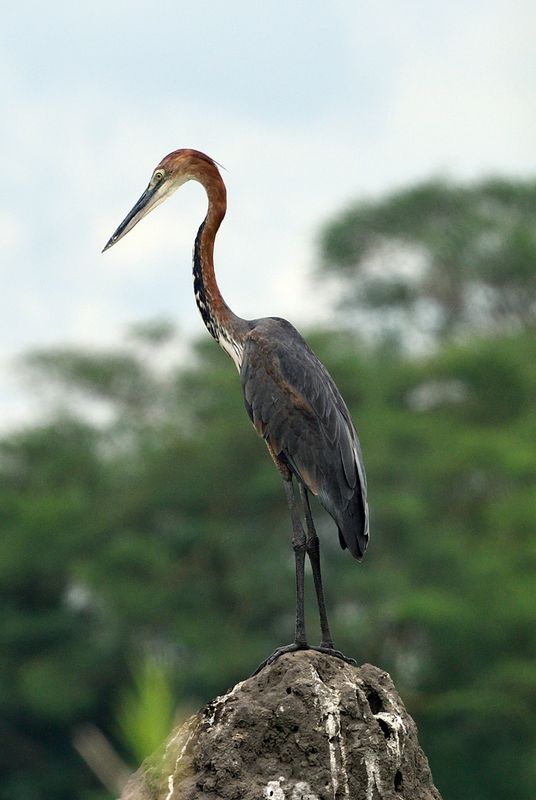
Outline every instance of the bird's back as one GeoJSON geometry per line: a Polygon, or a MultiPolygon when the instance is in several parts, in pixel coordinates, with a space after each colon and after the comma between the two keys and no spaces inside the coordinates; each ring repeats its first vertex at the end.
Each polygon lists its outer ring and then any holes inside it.
{"type": "Polygon", "coordinates": [[[246,337],[241,368],[241,379],[246,409],[259,434],[267,441],[272,451],[320,501],[336,522],[342,547],[348,547],[353,556],[359,559],[363,556],[368,543],[369,531],[366,478],[359,440],[346,405],[329,373],[295,328],[285,320],[277,317],[251,321],[251,331],[246,337]]]}

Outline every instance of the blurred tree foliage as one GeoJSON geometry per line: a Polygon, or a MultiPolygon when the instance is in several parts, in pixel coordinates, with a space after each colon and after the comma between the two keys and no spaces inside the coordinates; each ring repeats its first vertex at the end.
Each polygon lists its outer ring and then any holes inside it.
{"type": "Polygon", "coordinates": [[[338,275],[344,284],[344,308],[362,311],[361,323],[371,326],[370,310],[375,312],[372,327],[381,319],[388,331],[407,334],[415,333],[442,340],[463,332],[494,332],[536,327],[536,271],[534,267],[536,248],[536,229],[534,225],[534,210],[536,206],[536,182],[488,179],[474,185],[458,185],[441,180],[432,180],[406,188],[375,201],[361,202],[336,217],[322,232],[320,247],[325,270],[338,275]]]}
{"type": "MultiPolygon", "coordinates": [[[[0,542],[0,672],[1,800],[54,800],[106,798],[71,745],[75,730],[86,721],[99,726],[125,757],[145,746],[135,731],[151,690],[167,715],[170,687],[182,715],[247,675],[277,645],[291,640],[293,624],[293,566],[286,506],[279,478],[245,414],[235,368],[208,337],[197,346],[190,365],[178,367],[163,356],[173,346],[172,329],[165,325],[140,325],[117,351],[102,353],[68,349],[32,353],[26,360],[39,393],[56,386],[54,413],[43,410],[42,421],[5,436],[0,443],[0,511],[3,533],[0,542]],[[150,687],[143,664],[161,664],[160,684],[150,687]]],[[[348,653],[389,669],[420,728],[421,740],[445,800],[532,800],[536,771],[536,608],[533,597],[536,562],[536,425],[536,340],[529,317],[509,331],[500,323],[484,337],[473,334],[462,341],[442,340],[430,354],[412,358],[390,341],[368,346],[344,331],[309,335],[310,343],[333,372],[360,431],[369,475],[373,540],[363,566],[340,550],[331,519],[319,509],[315,512],[322,541],[326,591],[337,645],[348,653]]],[[[309,585],[310,640],[318,639],[312,589],[309,585]]]]}

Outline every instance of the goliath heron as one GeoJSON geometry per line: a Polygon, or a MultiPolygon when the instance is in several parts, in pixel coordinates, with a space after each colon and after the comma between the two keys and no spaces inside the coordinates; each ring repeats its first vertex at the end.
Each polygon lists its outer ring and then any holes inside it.
{"type": "Polygon", "coordinates": [[[317,650],[345,659],[334,647],[327,616],[321,577],[319,546],[309,503],[309,493],[314,494],[336,522],[341,548],[346,549],[360,561],[368,545],[369,531],[366,478],[360,444],[347,407],[329,373],[294,327],[286,320],[275,317],[247,320],[234,314],[223,299],[215,277],[213,258],[215,238],[226,211],[226,188],[215,162],[203,153],[190,149],[180,149],[164,157],[154,171],[146,190],[106,244],[104,251],[117,243],[147,214],[184,183],[192,179],[202,184],[208,197],[208,210],[195,239],[193,262],[194,291],[197,305],[208,331],[230,356],[239,370],[246,410],[258,433],[265,441],[271,456],[283,479],[292,523],[292,544],[295,556],[296,580],[296,618],[294,643],[279,648],[258,669],[285,652],[308,648],[304,615],[304,563],[306,552],[310,560],[319,611],[322,641],[317,650]],[[299,488],[299,500],[293,488],[294,477],[299,488]]]}

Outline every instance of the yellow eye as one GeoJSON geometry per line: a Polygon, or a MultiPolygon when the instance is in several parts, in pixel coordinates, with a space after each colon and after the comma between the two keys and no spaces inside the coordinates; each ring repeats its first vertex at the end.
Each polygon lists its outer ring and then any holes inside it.
{"type": "Polygon", "coordinates": [[[154,173],[154,180],[157,184],[159,182],[163,179],[164,175],[163,172],[159,171],[154,173]]]}

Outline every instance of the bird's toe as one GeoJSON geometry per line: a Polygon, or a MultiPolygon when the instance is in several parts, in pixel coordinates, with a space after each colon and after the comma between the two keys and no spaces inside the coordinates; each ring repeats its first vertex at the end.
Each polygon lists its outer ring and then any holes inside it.
{"type": "Polygon", "coordinates": [[[281,655],[302,650],[311,649],[307,643],[292,642],[291,644],[277,648],[269,657],[259,664],[259,665],[252,674],[251,677],[257,675],[261,670],[275,662],[281,655]]]}
{"type": "Polygon", "coordinates": [[[315,651],[337,658],[353,666],[357,666],[356,660],[350,657],[345,656],[341,651],[337,650],[332,646],[324,645],[326,644],[322,643],[318,646],[309,648],[315,651]]]}

